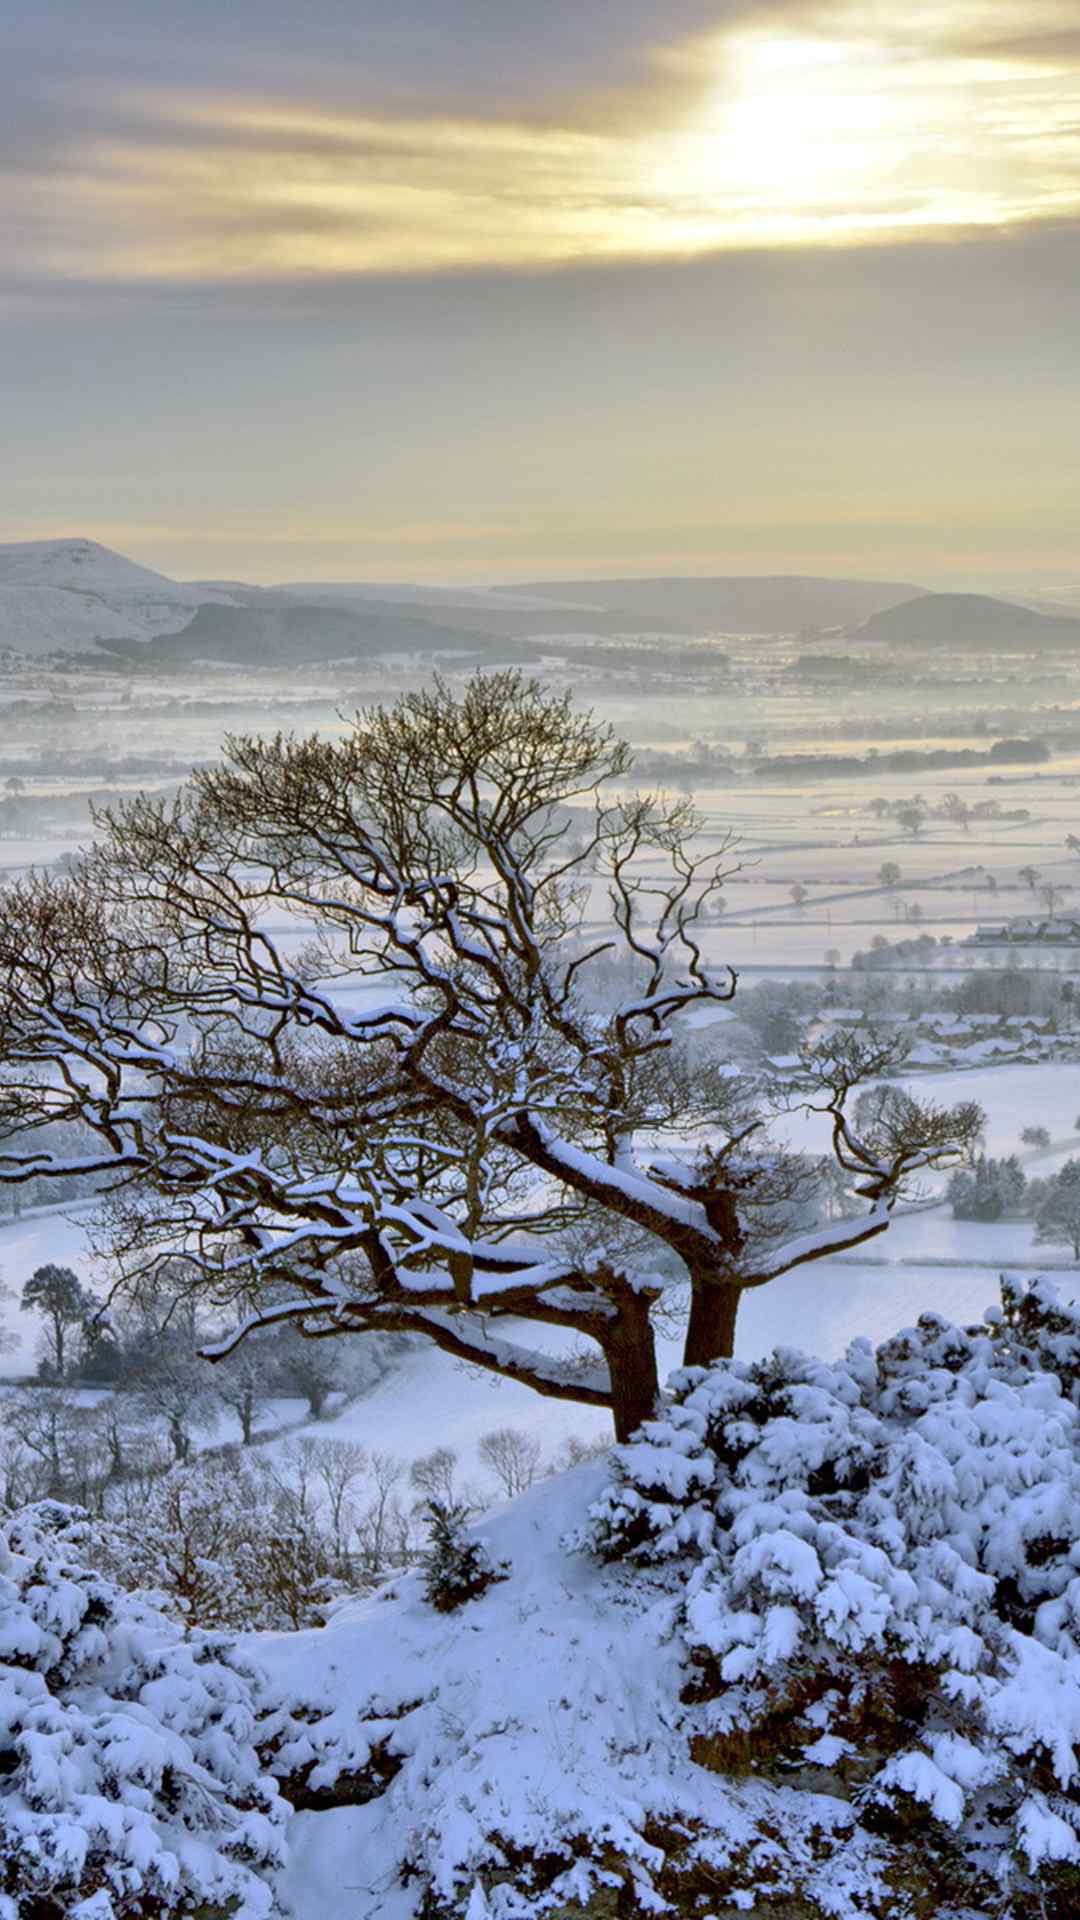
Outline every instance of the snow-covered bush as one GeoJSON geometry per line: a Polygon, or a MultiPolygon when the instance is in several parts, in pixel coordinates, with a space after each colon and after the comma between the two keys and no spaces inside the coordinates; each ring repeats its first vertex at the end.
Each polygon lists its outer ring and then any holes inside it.
{"type": "Polygon", "coordinates": [[[266,1460],[229,1455],[197,1459],[147,1481],[116,1490],[110,1514],[87,1530],[83,1551],[92,1563],[128,1589],[152,1589],[169,1612],[188,1625],[211,1629],[296,1628],[320,1624],[338,1588],[333,1578],[332,1542],[316,1514],[266,1460]]]}
{"type": "Polygon", "coordinates": [[[782,1351],[756,1366],[731,1360],[676,1376],[674,1405],[616,1453],[618,1479],[594,1507],[585,1541],[602,1559],[634,1563],[679,1581],[678,1631],[687,1660],[682,1719],[694,1761],[725,1776],[780,1789],[793,1832],[813,1819],[815,1805],[833,1805],[803,1876],[781,1846],[773,1873],[729,1886],[729,1897],[786,1893],[816,1913],[1068,1915],[1080,1907],[1080,1368],[1080,1316],[1044,1280],[1027,1290],[1006,1282],[1003,1307],[985,1327],[962,1331],[931,1314],[874,1353],[859,1341],[837,1365],[782,1351]],[[876,1860],[878,1903],[850,1909],[837,1902],[854,1856],[876,1860]]]}
{"type": "MultiPolygon", "coordinates": [[[[191,1639],[95,1575],[65,1564],[25,1573],[6,1657],[19,1685],[34,1677],[63,1726],[63,1834],[90,1834],[94,1867],[37,1891],[10,1808],[28,1817],[21,1758],[0,1756],[0,1850],[9,1878],[0,1920],[149,1920],[156,1915],[253,1916],[269,1883],[235,1852],[257,1816],[276,1845],[282,1795],[297,1808],[279,1900],[287,1912],[324,1895],[348,1848],[351,1893],[369,1920],[610,1920],[644,1913],[702,1920],[746,1912],[765,1920],[1075,1920],[1080,1898],[1080,1315],[1045,1283],[1011,1284],[985,1326],[962,1330],[930,1315],[874,1352],[862,1342],[833,1364],[782,1351],[756,1366],[730,1360],[677,1376],[669,1404],[613,1457],[535,1485],[484,1525],[490,1558],[471,1604],[434,1614],[423,1567],[337,1609],[326,1630],[266,1635],[258,1651],[272,1678],[260,1688],[217,1642],[191,1639]],[[193,1750],[205,1799],[163,1764],[135,1779],[126,1745],[110,1774],[100,1753],[111,1716],[148,1717],[193,1750]],[[27,1657],[24,1616],[74,1588],[59,1610],[85,1648],[27,1657]],[[168,1848],[187,1875],[186,1907],[154,1863],[168,1848]],[[81,1596],[105,1591],[103,1626],[81,1596]],[[153,1695],[144,1674],[182,1676],[153,1695]],[[248,1872],[238,1895],[220,1875],[248,1872]]],[[[76,1523],[48,1551],[60,1563],[76,1523]]],[[[453,1523],[450,1546],[479,1546],[453,1523]]]]}
{"type": "Polygon", "coordinates": [[[275,1911],[268,1879],[282,1858],[285,1806],[255,1747],[261,1677],[246,1659],[217,1638],[185,1635],[146,1602],[81,1564],[77,1548],[88,1519],[59,1506],[24,1509],[0,1534],[0,1916],[5,1920],[158,1920],[167,1915],[198,1915],[200,1920],[264,1920],[275,1911]]]}

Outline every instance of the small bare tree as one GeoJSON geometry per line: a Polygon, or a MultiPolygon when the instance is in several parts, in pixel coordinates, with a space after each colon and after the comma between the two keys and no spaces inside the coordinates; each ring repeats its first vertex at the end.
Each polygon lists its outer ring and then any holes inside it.
{"type": "Polygon", "coordinates": [[[101,1453],[97,1444],[91,1410],[80,1403],[76,1395],[57,1385],[3,1395],[0,1412],[14,1455],[21,1455],[25,1472],[20,1495],[21,1500],[40,1498],[86,1498],[89,1480],[101,1478],[101,1453]]]}
{"type": "Polygon", "coordinates": [[[265,1341],[256,1337],[242,1343],[229,1354],[218,1370],[215,1382],[219,1399],[235,1416],[240,1426],[242,1443],[249,1446],[253,1441],[257,1418],[272,1397],[274,1385],[274,1358],[265,1341]]]}
{"type": "Polygon", "coordinates": [[[521,1429],[505,1426],[490,1431],[480,1439],[477,1450],[480,1458],[498,1478],[508,1498],[513,1498],[533,1485],[539,1474],[541,1458],[541,1447],[538,1439],[521,1429]]]}
{"type": "Polygon", "coordinates": [[[0,1278],[0,1354],[16,1351],[20,1339],[7,1318],[15,1298],[14,1289],[0,1278]]]}
{"type": "Polygon", "coordinates": [[[831,1118],[836,1148],[859,1161],[864,1214],[809,1233],[761,1238],[745,1205],[772,1165],[763,1112],[718,1063],[691,1073],[680,1049],[678,1016],[694,1005],[731,999],[736,977],[705,963],[700,924],[730,865],[730,846],[700,855],[692,806],[624,791],[630,755],[605,727],[512,672],[476,677],[459,697],[442,684],[364,713],[344,740],[237,739],[173,801],[142,797],[98,819],[99,844],[71,876],[33,875],[0,895],[0,1181],[96,1176],[112,1188],[106,1248],[126,1283],[180,1251],[215,1312],[242,1310],[238,1334],[214,1349],[219,1357],[257,1326],[295,1324],[312,1339],[375,1331],[418,1334],[459,1358],[553,1396],[610,1410],[623,1439],[653,1411],[659,1389],[652,1314],[669,1287],[689,1288],[688,1364],[731,1352],[744,1291],[883,1232],[907,1175],[961,1151],[965,1119],[929,1108],[878,1156],[843,1117],[849,1091],[898,1057],[874,1046],[806,1064],[802,1086],[831,1118]],[[633,984],[602,1012],[589,1000],[589,970],[614,951],[626,956],[633,984]],[[532,1321],[592,1353],[586,1368],[520,1336],[532,1321]],[[96,1143],[63,1158],[45,1129],[76,1121],[96,1143]],[[313,929],[302,955],[270,930],[274,916],[313,929]],[[708,1150],[681,1155],[677,1141],[708,1137],[708,1150]]]}
{"type": "Polygon", "coordinates": [[[376,1579],[392,1566],[405,1564],[410,1556],[411,1519],[402,1506],[399,1494],[406,1473],[404,1461],[389,1453],[374,1449],[369,1458],[368,1500],[356,1516],[355,1527],[361,1570],[368,1579],[376,1579]]]}
{"type": "Polygon", "coordinates": [[[348,1543],[355,1524],[353,1500],[358,1483],[364,1478],[368,1468],[368,1457],[365,1449],[357,1443],[339,1439],[329,1439],[316,1441],[315,1473],[321,1486],[328,1516],[338,1571],[344,1571],[348,1560],[348,1543]]]}
{"type": "Polygon", "coordinates": [[[220,1412],[221,1403],[213,1382],[195,1355],[188,1352],[179,1341],[163,1340],[152,1360],[132,1382],[136,1406],[144,1418],[161,1424],[176,1463],[184,1464],[191,1458],[197,1434],[212,1430],[220,1412]]]}
{"type": "Polygon", "coordinates": [[[610,1452],[610,1438],[602,1439],[597,1438],[589,1439],[577,1434],[570,1434],[561,1444],[557,1450],[549,1472],[562,1472],[594,1460],[606,1457],[610,1452]]]}
{"type": "Polygon", "coordinates": [[[440,1446],[427,1455],[419,1457],[412,1462],[409,1471],[410,1484],[426,1501],[437,1500],[448,1506],[457,1505],[459,1497],[456,1480],[458,1457],[455,1449],[440,1446]]]}

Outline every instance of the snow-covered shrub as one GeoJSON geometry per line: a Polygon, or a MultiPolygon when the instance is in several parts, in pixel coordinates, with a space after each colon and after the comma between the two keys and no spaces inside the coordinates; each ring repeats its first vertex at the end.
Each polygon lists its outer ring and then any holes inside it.
{"type": "Polygon", "coordinates": [[[289,1811],[255,1751],[260,1673],[219,1638],[185,1635],[146,1602],[81,1564],[77,1546],[88,1520],[66,1508],[42,1506],[15,1515],[0,1536],[0,1915],[3,1920],[147,1920],[198,1914],[200,1920],[264,1920],[275,1911],[268,1878],[282,1859],[284,1818],[289,1811]]]}
{"type": "Polygon", "coordinates": [[[1026,1366],[1052,1373],[1060,1380],[1063,1392],[1080,1407],[1080,1304],[1062,1301],[1053,1282],[1042,1276],[1027,1284],[1006,1276],[1002,1278],[1001,1340],[1007,1340],[1019,1360],[1026,1366]]]}
{"type": "MultiPolygon", "coordinates": [[[[782,1789],[793,1831],[825,1795],[843,1816],[817,1844],[813,1877],[821,1884],[823,1857],[831,1855],[833,1899],[854,1847],[875,1854],[882,1892],[873,1914],[1061,1916],[1080,1909],[1080,1415],[1077,1408],[1080,1317],[1044,1280],[1025,1290],[1010,1282],[988,1326],[963,1331],[930,1314],[877,1351],[858,1341],[837,1365],[782,1351],[756,1366],[732,1360],[676,1376],[674,1405],[616,1452],[618,1478],[594,1507],[585,1542],[602,1558],[670,1572],[681,1588],[677,1625],[687,1659],[682,1718],[694,1761],[723,1775],[782,1789]]],[[[810,1899],[788,1860],[776,1889],[810,1899]]],[[[807,1914],[847,1912],[821,1895],[807,1914]]],[[[729,1891],[763,1897],[760,1879],[729,1891]]]]}
{"type": "Polygon", "coordinates": [[[469,1536],[467,1526],[472,1510],[467,1506],[431,1498],[424,1504],[423,1515],[428,1531],[428,1546],[421,1559],[424,1576],[424,1594],[429,1604],[439,1612],[450,1612],[483,1594],[491,1585],[504,1576],[503,1570],[495,1567],[481,1542],[469,1536]]]}
{"type": "Polygon", "coordinates": [[[92,1563],[128,1589],[152,1589],[169,1612],[186,1624],[210,1629],[295,1628],[321,1624],[337,1590],[332,1574],[332,1543],[314,1512],[265,1460],[228,1455],[210,1459],[199,1458],[144,1483],[133,1483],[115,1494],[111,1514],[88,1530],[83,1550],[92,1563]]]}

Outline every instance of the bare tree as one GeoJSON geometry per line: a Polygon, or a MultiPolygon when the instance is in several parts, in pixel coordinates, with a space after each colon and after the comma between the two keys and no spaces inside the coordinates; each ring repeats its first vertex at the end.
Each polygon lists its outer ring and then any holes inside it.
{"type": "Polygon", "coordinates": [[[264,1341],[254,1336],[230,1352],[219,1368],[215,1381],[218,1398],[234,1413],[240,1425],[242,1444],[251,1445],[258,1415],[272,1397],[274,1381],[274,1357],[264,1341]]]}
{"type": "Polygon", "coordinates": [[[20,1493],[20,1501],[37,1498],[78,1498],[89,1504],[89,1485],[103,1476],[102,1451],[96,1446],[92,1410],[80,1404],[76,1396],[58,1385],[5,1395],[2,1404],[3,1423],[9,1437],[20,1451],[27,1470],[20,1493]]]}
{"type": "Polygon", "coordinates": [[[483,1436],[478,1443],[479,1456],[498,1478],[508,1498],[513,1498],[533,1485],[539,1473],[542,1449],[538,1440],[524,1430],[507,1426],[492,1430],[483,1436]]]}
{"type": "Polygon", "coordinates": [[[0,1278],[0,1354],[16,1351],[19,1344],[18,1335],[7,1321],[6,1316],[14,1299],[14,1289],[0,1278]]]}
{"type": "Polygon", "coordinates": [[[1070,1246],[1075,1260],[1080,1260],[1080,1160],[1070,1159],[1052,1176],[1036,1217],[1035,1241],[1039,1244],[1070,1246]]]}
{"type": "Polygon", "coordinates": [[[548,1395],[612,1410],[620,1438],[651,1413],[659,1391],[652,1311],[675,1280],[691,1292],[686,1362],[703,1364],[732,1350],[738,1305],[746,1289],[883,1232],[908,1172],[956,1155],[956,1126],[933,1108],[881,1157],[857,1142],[842,1112],[849,1092],[897,1054],[865,1043],[843,1060],[808,1059],[802,1084],[831,1116],[836,1150],[862,1157],[861,1218],[764,1244],[746,1223],[742,1204],[770,1160],[764,1115],[716,1064],[691,1074],[680,1055],[676,1017],[693,1004],[730,1000],[736,975],[709,969],[700,946],[701,918],[730,867],[730,847],[698,856],[693,808],[623,791],[630,756],[606,728],[512,672],[476,677],[459,698],[441,684],[362,715],[344,740],[232,739],[224,764],[198,773],[175,801],[143,796],[98,819],[100,841],[74,876],[33,875],[5,890],[0,910],[0,1182],[94,1174],[111,1183],[107,1249],[126,1283],[180,1250],[216,1311],[244,1309],[239,1334],[213,1349],[219,1357],[256,1326],[294,1323],[311,1339],[365,1331],[404,1331],[548,1395]],[[615,950],[630,957],[635,983],[610,1011],[595,1012],[586,992],[590,966],[615,950]],[[528,1321],[565,1329],[596,1356],[586,1368],[522,1343],[519,1328],[528,1321]],[[34,1129],[78,1120],[97,1144],[66,1159],[32,1139],[34,1129]],[[267,926],[274,913],[312,924],[314,937],[300,959],[267,926]],[[592,812],[578,851],[561,845],[567,805],[592,812]],[[378,995],[342,996],[342,981],[381,987],[378,995]],[[707,1130],[713,1145],[699,1154],[676,1149],[707,1130]],[[605,895],[610,937],[591,937],[605,895]],[[671,1140],[662,1160],[639,1141],[671,1140]]]}
{"type": "Polygon", "coordinates": [[[403,1510],[397,1493],[405,1477],[405,1463],[397,1457],[384,1451],[374,1450],[369,1457],[369,1475],[370,1497],[355,1519],[355,1530],[362,1570],[369,1579],[376,1578],[393,1564],[403,1564],[409,1556],[410,1518],[403,1510]]]}
{"type": "Polygon", "coordinates": [[[110,1487],[134,1476],[142,1477],[166,1469],[169,1455],[155,1446],[155,1436],[147,1424],[137,1399],[124,1390],[106,1393],[87,1413],[94,1444],[101,1455],[103,1464],[103,1481],[110,1487]]]}
{"type": "Polygon", "coordinates": [[[562,1472],[600,1458],[606,1458],[610,1451],[610,1439],[587,1439],[581,1435],[571,1434],[560,1444],[549,1472],[562,1472]]]}
{"type": "Polygon", "coordinates": [[[319,1480],[319,1442],[311,1436],[305,1435],[281,1448],[278,1463],[268,1468],[280,1491],[291,1499],[305,1520],[313,1520],[318,1502],[317,1488],[319,1480]]]}
{"type": "Polygon", "coordinates": [[[969,803],[955,792],[948,792],[941,803],[941,813],[951,823],[960,826],[964,832],[970,832],[971,809],[969,803]]]}
{"type": "Polygon", "coordinates": [[[338,1569],[344,1571],[348,1556],[348,1541],[354,1527],[354,1517],[351,1500],[357,1485],[368,1469],[368,1457],[365,1449],[357,1443],[339,1439],[329,1439],[316,1441],[315,1472],[324,1494],[338,1569]]]}
{"type": "Polygon", "coordinates": [[[162,1423],[175,1462],[182,1465],[190,1459],[196,1434],[212,1429],[220,1411],[221,1403],[213,1382],[196,1356],[187,1352],[181,1344],[162,1339],[150,1363],[133,1383],[136,1405],[145,1418],[162,1423]]]}
{"type": "Polygon", "coordinates": [[[301,1329],[287,1324],[276,1344],[280,1385],[283,1392],[303,1396],[312,1419],[321,1419],[332,1394],[341,1390],[345,1376],[345,1356],[338,1344],[304,1338],[301,1329]]]}
{"type": "Polygon", "coordinates": [[[428,1455],[419,1457],[412,1462],[409,1471],[410,1484],[427,1500],[438,1500],[448,1506],[457,1505],[459,1496],[456,1481],[458,1458],[456,1450],[441,1445],[428,1455]]]}

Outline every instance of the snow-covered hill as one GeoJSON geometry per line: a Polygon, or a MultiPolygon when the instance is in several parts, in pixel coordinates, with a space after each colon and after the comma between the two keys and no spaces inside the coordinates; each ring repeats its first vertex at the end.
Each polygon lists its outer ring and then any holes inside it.
{"type": "Polygon", "coordinates": [[[158,633],[178,631],[185,626],[202,603],[229,599],[223,591],[180,584],[89,539],[71,539],[0,544],[0,645],[32,656],[59,650],[90,651],[98,639],[148,639],[158,633]]]}
{"type": "Polygon", "coordinates": [[[1004,1315],[990,1327],[961,1330],[932,1315],[876,1352],[862,1340],[831,1366],[784,1348],[757,1370],[733,1361],[683,1375],[674,1405],[613,1456],[543,1484],[480,1524],[480,1543],[463,1535],[429,1567],[344,1607],[324,1630],[251,1638],[251,1653],[272,1672],[271,1767],[294,1808],[278,1905],[291,1920],[355,1914],[357,1920],[577,1920],[652,1914],[711,1920],[741,1912],[779,1920],[961,1920],[992,1912],[1015,1920],[1075,1916],[1080,1853],[1078,1596],[1075,1568],[1080,1313],[1039,1283],[1004,1289],[1004,1315]],[[472,1594],[448,1612],[457,1595],[464,1565],[472,1594]]]}

